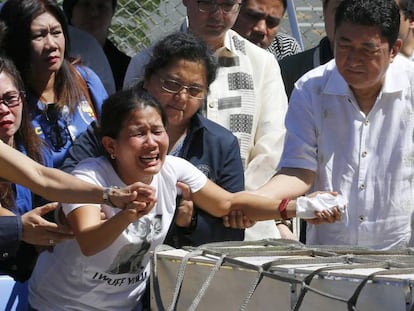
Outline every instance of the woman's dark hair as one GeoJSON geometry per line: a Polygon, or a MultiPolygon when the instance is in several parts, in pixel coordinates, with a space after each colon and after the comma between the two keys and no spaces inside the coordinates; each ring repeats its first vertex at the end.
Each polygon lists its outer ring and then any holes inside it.
{"type": "Polygon", "coordinates": [[[162,69],[179,60],[186,60],[201,63],[205,65],[207,76],[207,86],[209,87],[216,77],[217,65],[217,61],[210,50],[205,43],[194,35],[189,33],[177,32],[167,36],[159,41],[154,47],[152,56],[149,62],[145,67],[145,79],[148,79],[162,69]]]}
{"type": "MultiPolygon", "coordinates": [[[[62,6],[65,14],[67,18],[69,24],[73,24],[71,22],[73,10],[74,6],[77,4],[78,0],[64,0],[62,6]]],[[[112,6],[113,12],[115,12],[117,4],[117,0],[112,0],[112,6]]]]}
{"type": "MultiPolygon", "coordinates": [[[[70,63],[69,56],[70,45],[66,20],[64,14],[55,0],[8,0],[3,6],[0,12],[0,21],[4,22],[7,28],[3,45],[6,53],[14,62],[20,72],[25,83],[26,88],[30,89],[31,65],[31,24],[33,20],[43,13],[47,12],[54,16],[61,25],[65,41],[65,48],[63,64],[56,74],[54,89],[57,99],[58,107],[68,106],[70,111],[73,112],[78,102],[85,98],[84,88],[75,67],[70,63]]],[[[38,96],[41,94],[34,94],[38,96]]]]}
{"type": "Polygon", "coordinates": [[[116,139],[121,131],[125,121],[130,115],[131,111],[136,110],[142,110],[148,107],[154,108],[160,115],[164,126],[167,126],[167,119],[166,115],[158,101],[150,95],[141,87],[136,87],[118,92],[113,94],[106,99],[102,107],[102,112],[100,122],[99,133],[101,137],[106,136],[116,139]]]}
{"type": "MultiPolygon", "coordinates": [[[[24,93],[24,84],[18,71],[13,62],[4,56],[0,56],[0,73],[4,73],[11,79],[17,90],[21,95],[22,112],[21,125],[14,135],[14,149],[18,146],[23,147],[27,155],[34,160],[43,164],[44,162],[41,149],[44,145],[39,137],[35,132],[30,121],[29,113],[24,93]]],[[[1,198],[0,201],[1,205],[7,208],[14,206],[14,191],[13,191],[10,183],[3,183],[0,187],[1,198]]]]}
{"type": "Polygon", "coordinates": [[[393,47],[398,37],[400,24],[400,15],[398,7],[394,0],[343,0],[337,8],[335,16],[335,30],[339,28],[343,22],[348,22],[352,24],[359,25],[379,27],[382,36],[388,40],[390,50],[393,47]]]}

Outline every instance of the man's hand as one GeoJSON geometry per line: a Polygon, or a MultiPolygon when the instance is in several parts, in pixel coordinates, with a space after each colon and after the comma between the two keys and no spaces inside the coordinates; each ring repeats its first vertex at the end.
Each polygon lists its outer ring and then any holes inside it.
{"type": "Polygon", "coordinates": [[[334,208],[330,210],[324,210],[321,212],[315,212],[315,217],[317,218],[309,219],[303,219],[306,221],[312,224],[331,223],[333,223],[341,220],[342,214],[341,210],[337,207],[334,208]]]}
{"type": "Polygon", "coordinates": [[[346,208],[347,200],[341,195],[336,192],[330,191],[317,191],[305,197],[300,197],[296,199],[296,212],[297,216],[303,219],[312,224],[329,223],[333,223],[341,220],[342,213],[344,213],[346,208]]]}
{"type": "Polygon", "coordinates": [[[22,228],[22,240],[27,243],[35,245],[52,246],[55,244],[65,240],[74,238],[73,234],[67,229],[54,223],[45,220],[42,216],[56,209],[60,205],[56,202],[54,203],[49,203],[40,207],[38,207],[28,212],[21,216],[22,228]]]}

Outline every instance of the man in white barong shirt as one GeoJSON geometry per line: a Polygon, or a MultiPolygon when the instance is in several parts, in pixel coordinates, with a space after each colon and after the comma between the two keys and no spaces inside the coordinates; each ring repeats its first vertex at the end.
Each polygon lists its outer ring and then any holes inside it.
{"type": "Polygon", "coordinates": [[[402,43],[398,38],[399,12],[394,0],[348,0],[342,2],[336,11],[335,24],[335,59],[305,74],[295,85],[286,119],[287,134],[279,170],[269,183],[259,189],[258,193],[276,198],[300,196],[310,190],[336,190],[348,199],[347,210],[341,221],[334,224],[309,224],[307,230],[307,244],[353,245],[377,249],[387,249],[407,246],[411,235],[410,222],[414,207],[414,67],[412,63],[398,54],[402,43]]]}

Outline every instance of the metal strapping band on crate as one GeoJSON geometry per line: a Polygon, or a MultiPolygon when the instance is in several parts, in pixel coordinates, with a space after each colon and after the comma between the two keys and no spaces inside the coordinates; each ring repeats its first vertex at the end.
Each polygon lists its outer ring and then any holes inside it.
{"type": "MultiPolygon", "coordinates": [[[[156,264],[152,265],[153,273],[153,278],[154,294],[158,310],[159,311],[165,311],[162,300],[161,296],[161,292],[159,284],[158,273],[158,266],[159,265],[156,264]]],[[[174,249],[173,248],[167,245],[162,244],[157,246],[154,251],[153,256],[154,263],[158,262],[157,261],[157,256],[159,252],[167,250],[174,249]]]]}
{"type": "MultiPolygon", "coordinates": [[[[188,262],[191,258],[204,255],[209,251],[201,249],[198,249],[191,252],[184,256],[180,265],[177,276],[176,287],[174,293],[173,299],[170,306],[168,310],[171,311],[176,311],[177,304],[181,289],[184,278],[185,270],[188,262]]],[[[215,264],[211,270],[207,278],[203,284],[188,310],[189,311],[194,311],[197,307],[203,296],[205,292],[209,286],[215,274],[223,263],[224,259],[226,255],[224,254],[219,254],[218,258],[215,264]]],[[[209,252],[216,257],[218,254],[214,252],[209,252]]]]}
{"type": "MultiPolygon", "coordinates": [[[[362,290],[368,282],[374,280],[375,277],[379,275],[392,275],[399,274],[414,273],[414,268],[408,268],[410,269],[406,269],[392,270],[392,269],[385,271],[381,271],[375,272],[369,275],[359,284],[351,298],[350,298],[348,302],[348,306],[349,310],[357,310],[356,308],[357,300],[362,290]]],[[[411,305],[412,304],[409,285],[405,285],[404,287],[406,303],[407,305],[411,305]]]]}
{"type": "MultiPolygon", "coordinates": [[[[195,248],[189,247],[178,257],[176,283],[172,281],[173,299],[167,311],[177,311],[179,297],[188,292],[181,292],[186,288],[183,284],[186,267],[190,262],[197,262],[204,257],[213,264],[212,268],[207,270],[206,279],[200,283],[200,289],[192,293],[196,297],[186,296],[187,301],[190,300],[187,311],[194,311],[206,302],[201,302],[214,278],[222,265],[244,268],[256,274],[246,285],[241,293],[239,310],[245,311],[249,303],[258,304],[251,299],[264,278],[274,279],[286,284],[287,288],[291,287],[290,302],[290,310],[299,311],[308,293],[317,294],[306,299],[314,300],[316,296],[321,296],[345,304],[349,311],[356,311],[364,305],[364,297],[356,308],[360,296],[367,297],[362,291],[370,283],[380,285],[397,282],[399,290],[403,295],[398,301],[405,304],[405,310],[414,311],[413,296],[412,288],[414,283],[412,278],[404,278],[407,274],[414,275],[414,262],[413,249],[390,251],[379,251],[348,247],[308,247],[298,243],[289,244],[275,240],[264,241],[212,243],[195,248]],[[355,280],[360,280],[346,297],[341,297],[336,293],[320,287],[320,282],[312,284],[313,279],[329,280],[333,277],[345,278],[352,271],[351,275],[355,275],[355,280]],[[376,272],[368,271],[368,275],[357,271],[363,269],[384,269],[376,272]],[[253,260],[256,256],[260,260],[253,260]],[[384,277],[394,275],[396,277],[384,277]],[[195,260],[190,260],[200,256],[195,260]],[[247,293],[243,294],[246,289],[247,293]]],[[[158,280],[157,261],[156,257],[157,249],[154,254],[154,287],[158,310],[165,311],[162,303],[158,280]]],[[[263,287],[258,292],[259,298],[263,293],[263,287]]]]}
{"type": "MultiPolygon", "coordinates": [[[[314,277],[319,274],[323,272],[331,270],[344,269],[355,269],[374,268],[378,268],[391,269],[389,261],[383,263],[374,264],[370,263],[364,264],[336,266],[328,267],[324,267],[316,270],[311,273],[304,279],[301,293],[295,306],[293,311],[298,311],[303,301],[303,299],[307,291],[311,291],[325,297],[340,301],[347,303],[349,311],[356,311],[358,310],[356,306],[358,298],[361,292],[365,286],[368,282],[373,280],[376,276],[381,275],[389,275],[409,273],[414,273],[414,268],[407,269],[391,270],[378,271],[371,274],[365,277],[360,283],[355,290],[350,299],[346,299],[322,292],[311,287],[310,284],[314,277]]],[[[413,303],[409,297],[409,289],[406,289],[406,295],[405,299],[407,304],[413,303]]]]}

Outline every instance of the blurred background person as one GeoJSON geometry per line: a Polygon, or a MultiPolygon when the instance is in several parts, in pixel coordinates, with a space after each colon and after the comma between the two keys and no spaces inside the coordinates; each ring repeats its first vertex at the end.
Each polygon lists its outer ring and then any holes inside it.
{"type": "Polygon", "coordinates": [[[274,54],[277,60],[280,60],[287,56],[296,54],[301,52],[301,48],[296,39],[286,34],[279,32],[280,25],[287,8],[287,0],[244,0],[243,4],[241,7],[240,12],[236,21],[232,28],[234,30],[253,43],[265,49],[274,54]]]}
{"type": "Polygon", "coordinates": [[[100,113],[103,99],[107,97],[107,93],[100,80],[94,72],[88,68],[71,63],[69,58],[68,35],[66,20],[61,9],[54,0],[8,0],[0,12],[0,18],[7,26],[4,47],[7,54],[14,62],[21,74],[25,85],[31,120],[37,134],[47,142],[52,152],[54,166],[59,167],[66,155],[68,149],[74,141],[100,113]]]}
{"type": "Polygon", "coordinates": [[[400,26],[399,37],[403,40],[403,45],[400,51],[401,54],[413,61],[414,61],[414,0],[396,0],[397,3],[400,9],[400,16],[401,14],[400,22],[400,26]]]}
{"type": "Polygon", "coordinates": [[[110,64],[115,82],[116,90],[120,90],[123,84],[125,73],[131,58],[116,47],[115,44],[108,39],[109,29],[111,25],[112,18],[115,12],[117,4],[117,0],[63,0],[63,8],[69,23],[70,24],[91,34],[100,43],[110,64]]]}
{"type": "Polygon", "coordinates": [[[326,36],[321,39],[318,45],[295,55],[289,56],[280,61],[279,63],[287,95],[289,99],[294,87],[294,83],[304,74],[310,70],[324,64],[333,59],[333,53],[335,18],[336,9],[343,0],[322,0],[323,8],[324,25],[326,36]]]}
{"type": "Polygon", "coordinates": [[[68,25],[68,30],[70,41],[70,57],[75,58],[80,58],[82,64],[90,68],[97,74],[104,86],[108,94],[111,94],[115,92],[115,83],[110,64],[102,48],[95,38],[89,33],[71,25],[68,25]]]}

